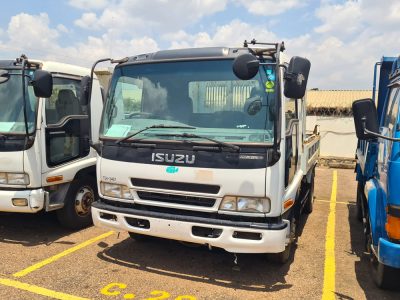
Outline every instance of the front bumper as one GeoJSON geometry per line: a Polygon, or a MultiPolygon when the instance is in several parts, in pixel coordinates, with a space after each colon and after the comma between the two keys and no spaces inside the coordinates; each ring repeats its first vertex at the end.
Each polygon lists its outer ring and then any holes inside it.
{"type": "Polygon", "coordinates": [[[147,235],[187,242],[209,245],[215,247],[222,248],[229,252],[240,253],[278,253],[284,251],[288,240],[290,226],[289,221],[285,220],[279,223],[260,223],[236,221],[211,219],[207,218],[139,210],[131,208],[118,207],[98,201],[92,204],[92,215],[94,224],[97,226],[119,231],[127,231],[147,235]],[[198,230],[203,231],[217,232],[217,234],[210,236],[203,236],[198,234],[198,230]],[[147,226],[137,226],[132,220],[138,221],[147,226]]]}
{"type": "Polygon", "coordinates": [[[400,268],[400,244],[398,244],[391,242],[386,239],[382,238],[379,239],[378,248],[378,259],[382,264],[387,265],[394,268],[400,268]]]}
{"type": "Polygon", "coordinates": [[[41,189],[23,190],[0,190],[0,212],[9,212],[30,213],[35,213],[43,209],[45,205],[46,192],[40,188],[41,189]],[[14,206],[12,202],[13,198],[20,198],[27,199],[27,206],[14,206]]]}

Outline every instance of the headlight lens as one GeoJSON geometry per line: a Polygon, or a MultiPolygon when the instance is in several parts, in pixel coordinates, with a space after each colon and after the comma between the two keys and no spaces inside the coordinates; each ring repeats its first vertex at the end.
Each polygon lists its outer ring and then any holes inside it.
{"type": "Polygon", "coordinates": [[[29,176],[28,174],[24,173],[14,173],[4,172],[0,172],[0,184],[19,185],[27,185],[30,183],[29,176]]]}
{"type": "Polygon", "coordinates": [[[241,212],[254,213],[267,213],[270,211],[271,207],[270,199],[268,198],[241,197],[231,196],[225,196],[222,201],[220,206],[220,210],[231,211],[241,212]]]}
{"type": "Polygon", "coordinates": [[[109,183],[105,182],[101,182],[101,191],[103,195],[115,198],[132,199],[133,199],[132,194],[131,194],[128,186],[124,185],[109,183]]]}

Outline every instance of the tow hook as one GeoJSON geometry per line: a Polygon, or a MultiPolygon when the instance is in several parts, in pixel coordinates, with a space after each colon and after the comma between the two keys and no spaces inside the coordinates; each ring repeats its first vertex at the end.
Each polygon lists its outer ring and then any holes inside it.
{"type": "Polygon", "coordinates": [[[238,264],[238,258],[236,253],[233,253],[234,257],[234,264],[235,264],[232,268],[232,270],[236,271],[240,271],[240,266],[238,264]]]}

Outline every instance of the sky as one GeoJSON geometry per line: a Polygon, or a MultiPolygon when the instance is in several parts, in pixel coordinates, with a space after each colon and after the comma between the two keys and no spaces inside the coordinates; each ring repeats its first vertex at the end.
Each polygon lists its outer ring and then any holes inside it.
{"type": "Polygon", "coordinates": [[[372,89],[373,65],[383,56],[398,56],[400,48],[400,0],[354,0],[350,1],[316,0],[59,0],[44,0],[38,1],[24,0],[2,1],[2,8],[0,12],[0,59],[14,59],[24,53],[30,58],[52,60],[89,67],[97,59],[107,57],[118,58],[165,49],[216,46],[241,47],[245,39],[254,39],[265,42],[285,42],[287,56],[306,56],[312,63],[308,87],[323,89],[372,89]]]}

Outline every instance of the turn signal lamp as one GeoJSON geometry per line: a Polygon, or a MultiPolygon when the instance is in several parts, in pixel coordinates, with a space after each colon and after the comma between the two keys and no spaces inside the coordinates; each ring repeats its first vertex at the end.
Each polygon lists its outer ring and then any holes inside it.
{"type": "Polygon", "coordinates": [[[385,227],[388,237],[395,240],[400,240],[400,207],[391,205],[390,204],[387,208],[387,222],[385,225],[385,227]]]}
{"type": "Polygon", "coordinates": [[[12,204],[15,206],[23,207],[24,206],[28,206],[28,200],[25,198],[12,198],[12,204]]]}

